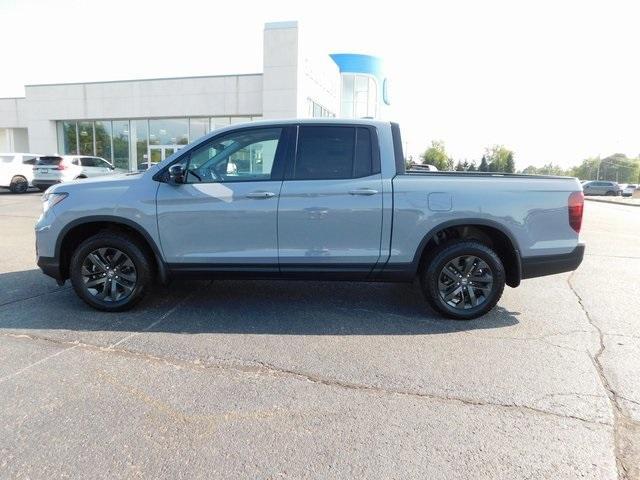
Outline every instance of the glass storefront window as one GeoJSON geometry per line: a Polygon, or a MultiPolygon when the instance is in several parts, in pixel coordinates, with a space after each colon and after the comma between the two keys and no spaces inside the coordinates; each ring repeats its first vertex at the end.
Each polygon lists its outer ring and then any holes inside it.
{"type": "Polygon", "coordinates": [[[149,143],[152,145],[184,145],[188,144],[188,121],[185,117],[180,119],[177,118],[173,119],[157,119],[149,120],[149,143]]]}
{"type": "Polygon", "coordinates": [[[143,164],[149,161],[148,154],[149,137],[148,126],[148,120],[132,120],[131,123],[132,132],[131,134],[132,142],[135,146],[135,151],[136,155],[135,160],[136,168],[137,170],[148,168],[143,164]]]}
{"type": "Polygon", "coordinates": [[[95,155],[104,158],[110,162],[113,161],[111,153],[111,121],[97,121],[94,123],[95,127],[95,155]]]}
{"type": "Polygon", "coordinates": [[[93,126],[93,122],[87,121],[78,122],[79,155],[94,155],[94,141],[93,126]]]}
{"type": "Polygon", "coordinates": [[[112,122],[113,132],[113,158],[114,166],[118,169],[129,171],[129,120],[115,120],[112,122]]]}
{"type": "Polygon", "coordinates": [[[378,95],[377,88],[377,83],[374,78],[365,75],[343,74],[342,77],[341,102],[341,113],[343,117],[349,118],[376,117],[377,113],[377,100],[378,95]]]}
{"type": "Polygon", "coordinates": [[[58,147],[62,149],[62,154],[78,154],[77,139],[77,126],[75,121],[66,121],[58,123],[61,125],[61,141],[58,147]]]}
{"type": "Polygon", "coordinates": [[[189,121],[189,141],[192,142],[197,139],[208,133],[209,122],[209,118],[191,118],[189,121]]]}

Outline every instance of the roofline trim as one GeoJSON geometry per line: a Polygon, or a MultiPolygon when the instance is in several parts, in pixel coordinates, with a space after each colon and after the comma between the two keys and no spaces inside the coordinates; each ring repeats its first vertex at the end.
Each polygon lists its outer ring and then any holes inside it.
{"type": "MultiPolygon", "coordinates": [[[[57,86],[80,85],[108,84],[115,83],[140,82],[148,81],[169,80],[179,80],[198,79],[211,78],[234,77],[257,76],[263,76],[262,72],[257,73],[232,74],[216,75],[187,76],[183,77],[164,77],[152,78],[134,79],[116,80],[100,81],[78,82],[61,83],[39,84],[28,84],[24,87],[42,87],[57,86]]],[[[9,97],[12,98],[26,98],[24,97],[9,97]]]]}

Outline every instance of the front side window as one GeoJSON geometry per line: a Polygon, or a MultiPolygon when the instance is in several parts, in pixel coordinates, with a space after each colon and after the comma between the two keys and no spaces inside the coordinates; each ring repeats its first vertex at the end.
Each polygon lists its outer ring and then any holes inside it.
{"type": "Polygon", "coordinates": [[[231,133],[214,139],[197,148],[190,153],[187,165],[187,183],[229,182],[270,180],[278,146],[282,133],[282,128],[268,128],[247,130],[231,133]]]}
{"type": "Polygon", "coordinates": [[[293,177],[298,180],[323,179],[343,179],[364,177],[373,174],[372,162],[371,135],[368,128],[319,126],[302,126],[299,131],[298,150],[293,177]]]}

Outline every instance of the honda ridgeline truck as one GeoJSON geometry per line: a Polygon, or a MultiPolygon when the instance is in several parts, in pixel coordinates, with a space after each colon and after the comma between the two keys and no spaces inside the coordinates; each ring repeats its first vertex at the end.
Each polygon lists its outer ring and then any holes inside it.
{"type": "Polygon", "coordinates": [[[584,246],[579,240],[583,208],[583,190],[575,178],[486,173],[406,171],[398,124],[369,120],[310,120],[262,121],[215,130],[144,172],[53,185],[43,196],[43,213],[36,225],[37,262],[42,270],[62,284],[69,278],[77,294],[92,307],[106,311],[124,311],[140,301],[156,281],[163,283],[177,277],[312,279],[365,281],[411,282],[418,279],[430,307],[448,317],[467,320],[485,314],[498,303],[505,284],[516,288],[523,279],[575,270],[583,259],[584,246]]]}

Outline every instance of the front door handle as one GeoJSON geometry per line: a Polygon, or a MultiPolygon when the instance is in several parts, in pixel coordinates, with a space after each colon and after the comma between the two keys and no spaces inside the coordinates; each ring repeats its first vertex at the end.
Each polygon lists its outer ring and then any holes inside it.
{"type": "Polygon", "coordinates": [[[247,198],[256,199],[266,199],[274,197],[276,194],[272,192],[264,191],[253,191],[255,192],[251,192],[246,195],[247,198]]]}
{"type": "Polygon", "coordinates": [[[374,195],[378,193],[378,191],[373,189],[361,188],[363,189],[358,189],[349,191],[349,194],[354,195],[363,195],[367,196],[374,195]]]}

